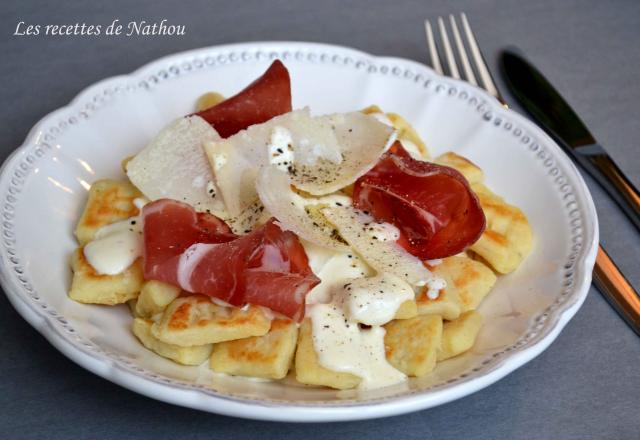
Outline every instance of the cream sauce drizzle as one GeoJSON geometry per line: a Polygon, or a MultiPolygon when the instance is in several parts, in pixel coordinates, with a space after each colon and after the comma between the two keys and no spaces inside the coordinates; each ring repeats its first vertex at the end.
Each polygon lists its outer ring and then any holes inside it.
{"type": "Polygon", "coordinates": [[[334,371],[350,373],[361,378],[358,389],[369,389],[378,388],[406,381],[406,375],[392,367],[386,360],[384,342],[385,329],[377,325],[367,329],[361,329],[357,323],[349,321],[342,308],[334,303],[329,304],[317,304],[310,307],[310,315],[312,323],[313,341],[319,362],[324,367],[334,371]]]}
{"type": "MultiPolygon", "coordinates": [[[[84,255],[88,262],[100,275],[116,275],[122,273],[142,255],[143,249],[143,235],[142,216],[138,215],[115,223],[104,226],[97,230],[93,240],[84,247],[84,255]]],[[[141,198],[136,198],[132,203],[141,211],[148,200],[141,198]]]]}
{"type": "Polygon", "coordinates": [[[337,299],[341,304],[346,317],[352,321],[372,326],[377,326],[385,324],[393,319],[401,304],[406,301],[414,299],[415,295],[413,289],[406,282],[391,274],[383,274],[373,277],[357,279],[345,285],[337,299]]]}
{"type": "Polygon", "coordinates": [[[311,319],[314,346],[320,365],[333,371],[350,373],[362,378],[359,389],[370,389],[382,387],[405,381],[407,376],[391,366],[386,360],[384,344],[385,329],[381,326],[392,319],[403,302],[414,298],[414,292],[409,285],[394,275],[384,274],[373,276],[373,270],[354,253],[332,252],[308,242],[303,242],[310,266],[321,281],[306,297],[307,309],[307,318],[311,319]],[[372,326],[366,329],[360,327],[359,323],[372,326]]]}

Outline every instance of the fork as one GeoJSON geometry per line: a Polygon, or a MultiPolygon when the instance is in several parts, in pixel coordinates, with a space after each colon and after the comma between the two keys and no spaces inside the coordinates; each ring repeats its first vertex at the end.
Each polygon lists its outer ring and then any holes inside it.
{"type": "Polygon", "coordinates": [[[447,64],[444,69],[430,20],[425,20],[425,29],[431,65],[436,72],[442,75],[447,75],[456,79],[462,79],[476,86],[484,88],[487,92],[496,98],[507,108],[507,105],[496,86],[493,78],[478,45],[465,13],[460,13],[460,19],[466,40],[466,45],[469,49],[474,66],[472,66],[454,14],[449,14],[449,23],[457,51],[457,56],[462,67],[462,77],[458,65],[443,17],[438,17],[437,24],[441,42],[440,46],[447,64]]]}
{"type": "MultiPolygon", "coordinates": [[[[446,70],[441,63],[441,59],[431,23],[425,19],[425,29],[431,65],[438,74],[451,76],[456,79],[462,79],[476,86],[484,88],[487,92],[499,100],[504,107],[508,107],[496,86],[487,64],[479,48],[475,37],[465,14],[461,13],[460,18],[466,39],[466,44],[469,48],[474,65],[472,67],[454,15],[449,14],[449,22],[457,52],[457,56],[462,66],[462,77],[460,72],[443,18],[438,16],[437,22],[441,43],[441,48],[444,52],[446,63],[446,70]],[[474,68],[480,78],[481,86],[474,72],[474,68]]],[[[631,327],[640,334],[638,330],[640,323],[637,312],[638,306],[637,294],[600,244],[593,273],[593,281],[595,285],[627,322],[631,321],[631,327]]]]}

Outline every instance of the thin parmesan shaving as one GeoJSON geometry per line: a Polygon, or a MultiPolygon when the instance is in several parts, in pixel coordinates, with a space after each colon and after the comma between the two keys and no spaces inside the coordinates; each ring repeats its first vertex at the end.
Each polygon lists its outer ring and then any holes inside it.
{"type": "Polygon", "coordinates": [[[361,211],[351,207],[341,207],[335,206],[321,209],[322,214],[335,226],[342,237],[350,246],[358,252],[367,263],[380,273],[390,273],[395,275],[413,286],[421,286],[434,277],[418,258],[410,254],[394,241],[381,241],[370,234],[370,229],[377,224],[375,219],[361,211]]]}
{"type": "Polygon", "coordinates": [[[328,222],[320,210],[325,207],[351,204],[350,197],[337,195],[318,198],[304,198],[292,190],[290,176],[274,167],[265,167],[260,172],[257,179],[256,186],[260,199],[268,211],[275,216],[284,228],[292,231],[304,239],[322,247],[338,251],[347,252],[349,248],[339,235],[335,227],[328,222]]]}
{"type": "Polygon", "coordinates": [[[230,216],[234,217],[242,214],[257,196],[256,183],[257,174],[262,167],[273,166],[289,175],[292,183],[298,188],[313,195],[324,195],[332,193],[352,183],[374,166],[380,156],[396,138],[394,130],[371,117],[357,112],[316,117],[312,117],[307,108],[279,116],[265,123],[252,126],[226,139],[207,143],[205,149],[216,178],[216,183],[230,216]]]}
{"type": "Polygon", "coordinates": [[[180,118],[167,126],[139,153],[126,164],[127,175],[133,184],[150,200],[165,198],[175,199],[192,205],[197,211],[211,213],[221,217],[225,216],[223,203],[219,196],[210,167],[203,149],[203,142],[219,140],[219,135],[208,123],[198,116],[180,118]]]}

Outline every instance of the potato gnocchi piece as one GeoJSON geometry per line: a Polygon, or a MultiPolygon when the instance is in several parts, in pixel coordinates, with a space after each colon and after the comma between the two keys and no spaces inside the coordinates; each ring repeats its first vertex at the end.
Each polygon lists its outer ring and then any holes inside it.
{"type": "Polygon", "coordinates": [[[448,152],[436,158],[436,163],[452,167],[462,173],[469,182],[472,189],[478,197],[487,220],[487,228],[478,241],[470,249],[490,264],[495,271],[504,274],[514,271],[531,251],[533,239],[533,233],[527,218],[520,209],[507,203],[483,184],[484,175],[481,169],[467,159],[452,152],[448,152]]]}
{"type": "Polygon", "coordinates": [[[419,293],[416,299],[417,311],[419,315],[438,315],[445,319],[450,320],[455,319],[461,314],[460,303],[456,289],[451,287],[451,284],[447,277],[443,277],[447,282],[447,287],[441,290],[437,298],[435,299],[431,299],[427,296],[425,291],[419,293]]]}
{"type": "Polygon", "coordinates": [[[289,320],[278,319],[273,321],[269,332],[265,335],[218,343],[214,345],[210,360],[210,368],[216,372],[242,376],[256,377],[268,379],[281,379],[286,376],[291,366],[295,352],[298,335],[298,330],[296,324],[289,320]]]}
{"type": "Polygon", "coordinates": [[[377,105],[372,105],[362,110],[363,113],[371,115],[372,114],[379,114],[384,115],[398,132],[398,139],[403,145],[415,158],[425,160],[430,159],[430,155],[426,146],[426,145],[412,125],[401,116],[395,113],[384,113],[377,105]]]}
{"type": "Polygon", "coordinates": [[[407,319],[412,318],[418,315],[418,309],[417,304],[415,300],[409,300],[400,304],[400,306],[397,310],[395,315],[393,319],[407,319]]]}
{"type": "Polygon", "coordinates": [[[405,148],[405,149],[412,150],[413,145],[419,154],[420,159],[427,160],[431,157],[426,146],[426,145],[412,125],[402,117],[395,113],[386,113],[386,115],[398,132],[398,138],[405,148]],[[408,140],[409,144],[406,144],[408,140]]]}
{"type": "Polygon", "coordinates": [[[94,182],[90,187],[87,204],[78,224],[75,231],[75,235],[80,245],[83,246],[93,239],[97,230],[106,225],[137,215],[139,212],[138,208],[132,203],[134,199],[143,196],[131,183],[113,180],[105,179],[94,182]]]}
{"type": "Polygon", "coordinates": [[[184,365],[200,365],[211,355],[213,344],[199,345],[198,346],[184,347],[163,342],[154,337],[151,329],[154,322],[141,318],[135,318],[132,327],[132,331],[144,346],[159,355],[184,365]]]}
{"type": "Polygon", "coordinates": [[[484,173],[479,167],[469,160],[464,157],[452,152],[447,152],[435,158],[435,163],[453,168],[460,172],[466,178],[470,185],[483,182],[484,178],[484,173]]]}
{"type": "Polygon", "coordinates": [[[385,340],[385,348],[387,361],[395,368],[409,376],[421,377],[435,369],[437,352],[440,346],[443,328],[442,317],[435,315],[423,315],[409,319],[392,321],[384,326],[386,331],[385,340]]]}
{"type": "Polygon", "coordinates": [[[224,96],[216,92],[209,92],[200,96],[196,102],[195,111],[198,112],[205,110],[214,106],[225,100],[224,96]]]}
{"type": "Polygon", "coordinates": [[[69,297],[74,300],[83,303],[112,305],[124,303],[137,297],[144,282],[142,264],[141,259],[137,259],[133,264],[122,273],[115,275],[104,275],[98,274],[85,258],[83,248],[78,248],[73,254],[71,260],[71,267],[73,271],[73,277],[69,297]]]}
{"type": "Polygon", "coordinates": [[[487,220],[487,228],[478,241],[472,245],[470,249],[486,261],[498,272],[504,274],[514,271],[531,251],[533,240],[533,233],[530,225],[524,213],[518,208],[505,202],[502,198],[496,195],[483,184],[476,184],[471,187],[476,192],[487,220]]]}
{"type": "Polygon", "coordinates": [[[472,348],[483,323],[483,319],[482,315],[475,311],[469,311],[462,314],[458,319],[444,323],[440,348],[437,353],[437,362],[442,361],[463,353],[472,348]]]}
{"type": "Polygon", "coordinates": [[[301,324],[299,331],[298,342],[295,358],[295,373],[297,381],[303,384],[325,386],[337,389],[349,389],[357,387],[362,379],[349,373],[337,372],[322,367],[319,363],[317,355],[313,343],[311,320],[307,319],[301,324]]]}
{"type": "Polygon", "coordinates": [[[436,276],[443,278],[447,282],[447,287],[441,291],[437,299],[430,299],[423,293],[418,298],[418,306],[420,314],[440,314],[444,319],[451,320],[456,319],[462,313],[476,308],[496,283],[496,276],[487,266],[480,262],[471,259],[465,256],[454,256],[443,259],[442,263],[436,266],[432,270],[436,276]]]}
{"type": "Polygon", "coordinates": [[[152,334],[163,342],[188,347],[264,335],[270,330],[271,320],[260,307],[250,306],[243,308],[221,306],[213,303],[210,297],[202,295],[193,295],[176,298],[165,310],[160,320],[153,325],[152,334]]]}
{"type": "Polygon", "coordinates": [[[145,318],[150,318],[159,313],[163,312],[168,305],[180,295],[181,289],[175,286],[155,280],[148,280],[144,285],[137,300],[136,309],[136,315],[145,318]]]}
{"type": "Polygon", "coordinates": [[[128,300],[126,303],[132,316],[135,318],[141,317],[137,314],[136,310],[136,306],[138,301],[137,298],[133,298],[135,299],[128,300]]]}

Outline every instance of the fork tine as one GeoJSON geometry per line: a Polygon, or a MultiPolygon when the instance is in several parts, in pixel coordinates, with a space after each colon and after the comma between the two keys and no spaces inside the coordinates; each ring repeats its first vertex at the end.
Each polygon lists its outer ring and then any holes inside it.
{"type": "Polygon", "coordinates": [[[451,78],[452,77],[460,80],[460,75],[457,66],[452,49],[444,23],[443,17],[438,17],[438,24],[441,38],[451,78]]]}
{"type": "Polygon", "coordinates": [[[443,71],[439,56],[437,50],[433,33],[431,25],[429,21],[425,19],[425,29],[430,58],[432,67],[438,74],[443,75],[443,71]]]}
{"type": "Polygon", "coordinates": [[[461,63],[463,68],[466,81],[472,84],[477,86],[478,84],[474,73],[469,62],[467,52],[462,41],[460,33],[454,16],[451,13],[449,16],[453,35],[456,46],[461,63]]]}
{"type": "Polygon", "coordinates": [[[495,97],[501,102],[505,103],[497,88],[489,71],[470,26],[465,13],[461,13],[461,20],[467,39],[468,44],[471,50],[472,56],[481,80],[486,91],[495,97]]]}

